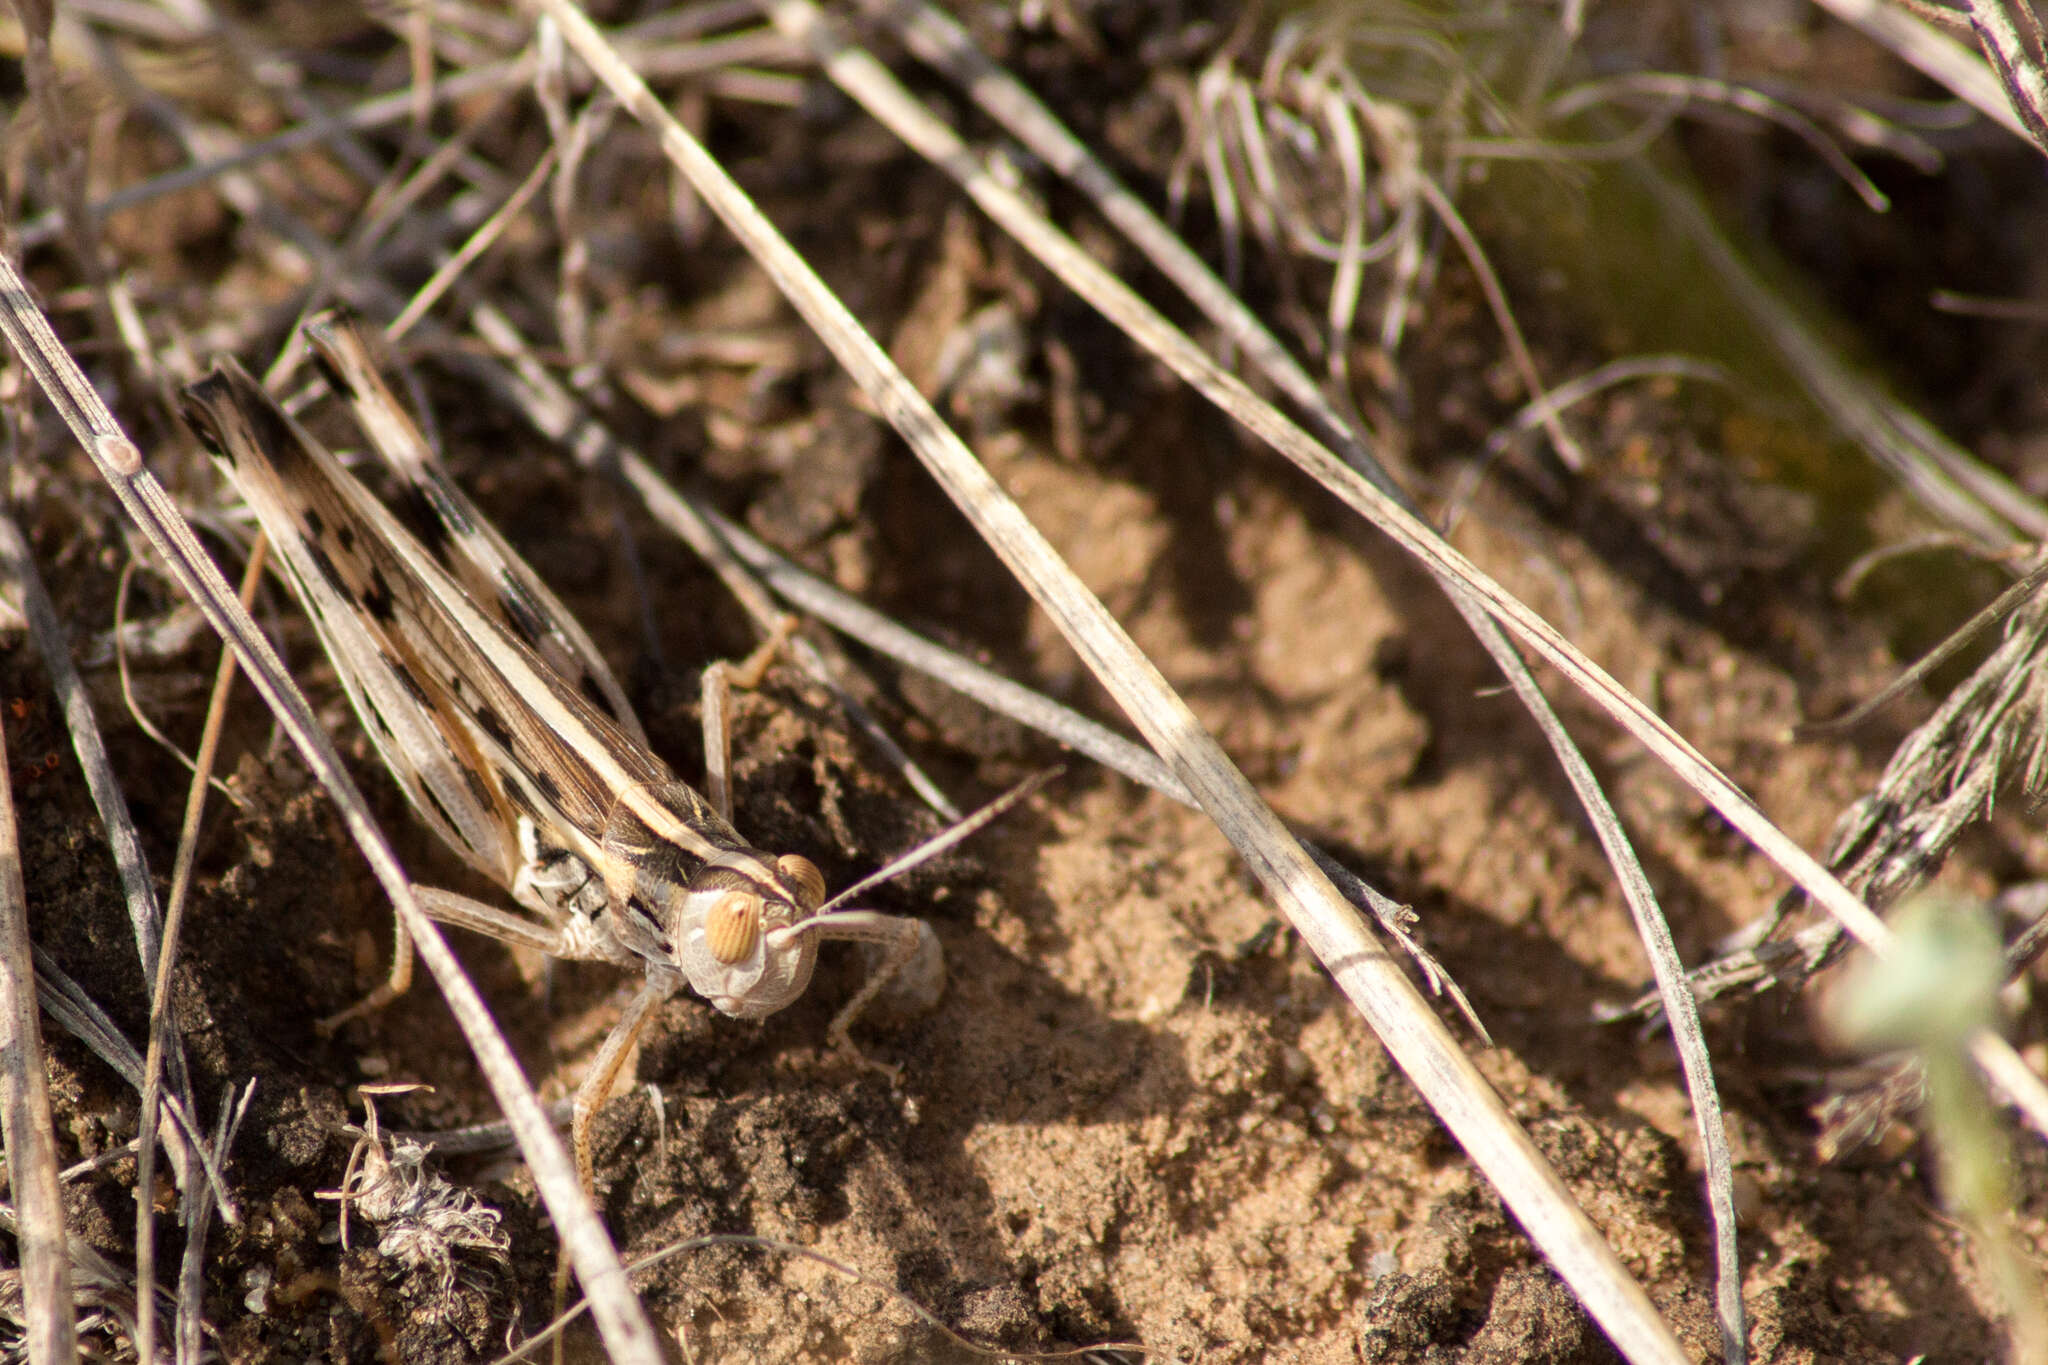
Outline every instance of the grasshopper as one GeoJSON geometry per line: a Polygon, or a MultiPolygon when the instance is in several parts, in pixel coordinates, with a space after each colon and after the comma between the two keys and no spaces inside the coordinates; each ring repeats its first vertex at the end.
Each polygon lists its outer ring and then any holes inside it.
{"type": "MultiPolygon", "coordinates": [[[[571,1139],[585,1189],[594,1185],[589,1127],[650,1013],[687,983],[726,1015],[758,1019],[790,1005],[807,987],[824,939],[879,944],[883,961],[831,1022],[829,1040],[856,1057],[848,1027],[913,958],[939,969],[939,942],[922,920],[838,907],[810,859],[760,851],[734,830],[724,796],[722,724],[711,734],[729,672],[720,664],[706,671],[706,754],[713,755],[715,806],[655,756],[616,679],[571,615],[452,482],[382,379],[353,323],[329,313],[305,329],[323,373],[399,478],[403,523],[230,358],[183,392],[183,414],[269,536],[370,740],[421,818],[462,858],[501,886],[524,914],[433,887],[415,887],[422,908],[435,919],[568,960],[601,960],[644,972],[644,982],[599,1052],[575,1096],[571,1139]]],[[[1022,788],[880,874],[885,876],[978,828],[1025,793],[1022,788]]],[[[393,978],[366,1006],[404,990],[410,951],[402,933],[393,978]]]]}

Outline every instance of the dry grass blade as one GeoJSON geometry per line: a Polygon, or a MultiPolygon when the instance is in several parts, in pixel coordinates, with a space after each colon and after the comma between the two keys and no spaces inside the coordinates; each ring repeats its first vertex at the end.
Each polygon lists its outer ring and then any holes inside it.
{"type": "Polygon", "coordinates": [[[1799,732],[1804,735],[1822,735],[1845,732],[1865,722],[1886,705],[1907,693],[1970,645],[1982,631],[2019,609],[2048,581],[2048,563],[2042,563],[2002,592],[1997,599],[1983,608],[1876,693],[1838,717],[1802,724],[1799,732]]]}
{"type": "Polygon", "coordinates": [[[633,116],[658,132],[663,148],[912,448],[990,546],[1053,618],[1061,631],[1195,795],[1380,1035],[1394,1056],[1621,1348],[1636,1359],[1684,1359],[1682,1351],[1643,1294],[1469,1061],[1362,923],[1151,664],[919,394],[750,202],[612,50],[580,10],[562,0],[537,4],[561,25],[566,39],[633,116]]]}
{"type": "Polygon", "coordinates": [[[483,225],[466,240],[463,245],[408,302],[405,309],[388,329],[392,336],[401,335],[422,317],[463,272],[481,256],[523,209],[528,201],[545,183],[556,161],[551,148],[537,163],[525,179],[483,225]]]}
{"type": "MultiPolygon", "coordinates": [[[[186,1236],[176,1296],[177,1358],[181,1365],[197,1365],[201,1358],[204,1303],[206,1298],[205,1251],[211,1220],[217,1208],[209,1187],[202,1188],[192,1202],[186,1218],[186,1236]]],[[[253,1079],[242,1088],[239,1097],[230,1086],[221,1098],[221,1110],[209,1148],[219,1158],[231,1149],[257,1089],[253,1079]]]]}
{"type": "MultiPolygon", "coordinates": [[[[1885,925],[1817,860],[1775,826],[1740,789],[1663,720],[1538,616],[1408,512],[1226,373],[1072,243],[1047,243],[1056,248],[1061,278],[1087,281],[1102,297],[1118,299],[1118,325],[1169,364],[1182,378],[1379,527],[1434,574],[1448,575],[1483,602],[1487,611],[1569,678],[1681,778],[1865,945],[1883,952],[1891,941],[1885,925]]],[[[1930,430],[1895,406],[1883,409],[1886,428],[1896,439],[1913,438],[1917,449],[1943,452],[1938,469],[1915,460],[1904,467],[1909,475],[1927,474],[1974,507],[1987,533],[2012,534],[2009,526],[1974,494],[1995,495],[2000,508],[2029,519],[2045,515],[2007,482],[1944,443],[1930,430]],[[1970,485],[1947,482],[1952,475],[1970,485]]],[[[1986,1034],[1977,1039],[1972,1053],[2040,1132],[2048,1136],[2048,1088],[2003,1041],[1986,1034]]],[[[1855,386],[1852,397],[1862,405],[1872,402],[1866,390],[1855,386]]],[[[1831,373],[1846,383],[1848,374],[1838,366],[1831,373]]]]}
{"type": "MultiPolygon", "coordinates": [[[[1874,906],[1886,908],[1934,877],[1965,829],[1989,817],[2001,793],[2016,783],[2027,797],[2037,797],[2048,782],[2048,691],[2044,691],[2042,668],[2048,653],[2048,615],[2036,595],[2043,571],[2037,569],[1929,654],[1932,659],[1954,654],[1962,638],[2026,602],[1998,645],[1897,748],[1877,784],[1843,813],[1831,834],[1827,861],[1874,906]]],[[[1782,941],[1743,947],[1701,967],[1699,979],[1702,996],[1740,988],[1762,989],[1789,972],[1804,980],[1838,955],[1843,945],[1841,925],[1823,921],[1782,941]]],[[[1821,1148],[1832,1156],[1864,1144],[1921,1095],[1918,1063],[1903,1063],[1821,1105],[1821,1148]]],[[[2017,981],[2041,947],[2043,925],[2038,921],[2008,946],[2007,976],[2017,981]]],[[[1902,681],[1925,674],[1925,660],[1905,671],[1902,681]]],[[[1837,725],[1851,722],[1874,708],[1863,705],[1837,725]]],[[[1876,701],[1900,690],[1888,686],[1876,701]]]]}
{"type": "MultiPolygon", "coordinates": [[[[169,1000],[181,926],[190,891],[198,838],[235,670],[233,651],[222,650],[196,756],[174,863],[165,921],[164,943],[152,982],[150,1042],[144,1070],[141,1110],[143,1132],[154,1127],[164,1060],[167,1054],[165,1038],[171,1035],[169,1000]]],[[[154,1283],[153,1203],[138,1199],[137,1274],[142,1283],[154,1283]]],[[[251,607],[264,567],[267,547],[259,538],[246,566],[238,600],[245,611],[251,607]]],[[[146,1295],[138,1305],[137,1355],[144,1361],[154,1360],[154,1302],[146,1295]]],[[[179,1332],[180,1359],[193,1358],[199,1349],[197,1313],[181,1313],[179,1332]]],[[[138,1157],[138,1189],[153,1189],[153,1149],[145,1144],[138,1157]]]]}
{"type": "MultiPolygon", "coordinates": [[[[94,1000],[42,948],[36,948],[34,959],[40,1008],[61,1028],[79,1040],[139,1094],[143,1085],[145,1058],[94,1000]]],[[[225,1181],[206,1145],[209,1139],[196,1114],[188,1112],[172,1097],[165,1097],[164,1110],[194,1151],[207,1183],[230,1223],[240,1218],[228,1196],[225,1181]]]]}
{"type": "MultiPolygon", "coordinates": [[[[768,639],[780,629],[785,617],[769,589],[714,529],[715,515],[674,495],[645,461],[619,445],[582,413],[567,391],[552,378],[508,317],[490,304],[479,304],[471,318],[479,334],[511,366],[511,374],[473,362],[486,381],[506,395],[542,433],[556,441],[582,465],[606,477],[617,475],[633,488],[658,518],[702,556],[752,620],[760,639],[768,639]]],[[[808,676],[827,689],[889,767],[923,801],[950,823],[962,815],[952,801],[848,690],[815,645],[798,634],[787,639],[789,655],[808,676]]]]}
{"type": "Polygon", "coordinates": [[[1954,444],[1907,407],[1884,394],[1837,356],[1803,321],[1785,299],[1750,269],[1691,192],[1639,161],[1631,167],[1678,231],[1688,238],[1728,294],[1743,308],[1814,402],[1845,435],[1855,441],[1911,495],[1942,522],[1971,537],[1980,550],[1995,554],[2048,535],[2048,509],[1954,444]]]}
{"type": "Polygon", "coordinates": [[[1979,113],[1999,123],[2023,139],[2038,141],[2001,86],[1998,78],[1980,55],[1943,33],[1909,7],[1886,0],[1814,0],[1838,19],[1854,26],[1975,108],[1979,113]]]}
{"type": "Polygon", "coordinates": [[[1542,399],[1525,406],[1511,422],[1498,429],[1487,441],[1488,455],[1496,455],[1508,447],[1515,439],[1540,425],[1542,408],[1549,407],[1562,411],[1587,400],[1602,390],[1648,378],[1661,377],[1734,387],[1736,379],[1723,365],[1683,355],[1635,356],[1611,362],[1554,387],[1542,399]]]}
{"type": "MultiPolygon", "coordinates": [[[[942,68],[1087,193],[1247,354],[1335,440],[1352,466],[1412,516],[1419,511],[1281,345],[1183,243],[1023,89],[975,51],[963,32],[926,6],[890,6],[913,49],[942,68]]],[[[1733,1166],[1707,1048],[1681,958],[1642,865],[1597,778],[1504,633],[1453,575],[1437,574],[1438,580],[1499,666],[1551,746],[1597,832],[1637,925],[1680,1053],[1703,1154],[1716,1249],[1716,1300],[1725,1351],[1732,1362],[1747,1357],[1733,1189],[1733,1166]]],[[[827,35],[814,9],[802,0],[785,0],[772,8],[780,22],[811,42],[843,88],[934,163],[949,169],[984,208],[1055,271],[1084,257],[1022,198],[980,171],[959,140],[923,112],[877,64],[827,35]]],[[[1463,247],[1531,392],[1542,392],[1506,297],[1481,247],[1445,193],[1427,177],[1414,173],[1408,180],[1463,247]]],[[[1143,305],[1098,269],[1061,275],[1114,321],[1135,314],[1143,305]]],[[[1534,403],[1567,463],[1584,464],[1557,417],[1563,402],[1543,394],[1534,403]]],[[[1143,330],[1164,331],[1168,324],[1154,315],[1143,330]]],[[[1192,342],[1178,338],[1182,355],[1199,356],[1192,342]]]]}
{"type": "MultiPolygon", "coordinates": [[[[0,1135],[4,1135],[10,1189],[18,1211],[18,1242],[28,1329],[28,1358],[39,1365],[76,1360],[73,1298],[65,1221],[35,992],[26,897],[4,736],[0,733],[0,1135]]],[[[23,548],[10,523],[0,534],[0,557],[18,569],[23,548]]]]}
{"type": "MultiPolygon", "coordinates": [[[[673,488],[648,461],[587,414],[539,362],[525,340],[497,310],[482,305],[473,316],[478,332],[512,369],[510,374],[472,361],[470,367],[583,466],[599,474],[620,477],[641,500],[648,513],[711,564],[764,629],[778,616],[769,592],[860,642],[1184,805],[1198,808],[1196,798],[1159,756],[1042,695],[930,641],[794,565],[720,513],[673,488]]],[[[1410,932],[1415,912],[1383,895],[1306,838],[1301,845],[1353,904],[1372,913],[1383,929],[1403,945],[1434,991],[1450,997],[1481,1039],[1491,1045],[1488,1030],[1460,987],[1410,932]]],[[[810,646],[799,636],[792,638],[800,664],[810,646]]],[[[859,722],[862,713],[850,695],[840,699],[859,722]]],[[[821,661],[812,675],[829,679],[821,661]]],[[[958,813],[941,811],[951,821],[958,813]]]]}
{"type": "Polygon", "coordinates": [[[594,1316],[615,1359],[651,1362],[660,1359],[645,1313],[631,1292],[614,1248],[580,1189],[573,1166],[505,1040],[439,932],[419,909],[408,882],[333,747],[271,647],[199,545],[169,497],[48,326],[12,262],[0,257],[0,328],[108,482],[128,516],[149,537],[180,584],[225,638],[306,761],[340,807],[345,824],[391,898],[473,1051],[498,1103],[513,1125],[565,1247],[593,1302],[594,1316]]]}
{"type": "MultiPolygon", "coordinates": [[[[0,553],[8,562],[45,667],[62,706],[75,751],[103,825],[121,882],[141,968],[146,978],[154,974],[160,958],[163,922],[141,841],[95,719],[85,685],[72,662],[58,618],[18,525],[10,518],[0,516],[0,553]]],[[[197,1111],[182,1048],[168,1021],[159,1020],[156,1028],[167,1035],[163,1040],[165,1077],[171,1092],[188,1115],[197,1111]]],[[[181,1188],[190,1189],[192,1153],[184,1134],[167,1124],[156,1129],[172,1157],[174,1174],[181,1188]]]]}

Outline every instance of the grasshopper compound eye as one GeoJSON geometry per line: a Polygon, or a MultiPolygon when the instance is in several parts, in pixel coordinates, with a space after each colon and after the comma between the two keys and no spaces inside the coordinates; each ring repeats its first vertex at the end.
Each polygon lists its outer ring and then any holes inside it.
{"type": "Polygon", "coordinates": [[[743,961],[752,954],[760,938],[763,903],[761,897],[748,892],[730,891],[723,895],[706,914],[704,924],[706,946],[719,963],[734,964],[743,961]]]}
{"type": "Polygon", "coordinates": [[[797,908],[805,914],[814,912],[825,902],[826,886],[822,873],[812,861],[800,855],[786,854],[775,859],[777,869],[797,893],[797,908]]]}

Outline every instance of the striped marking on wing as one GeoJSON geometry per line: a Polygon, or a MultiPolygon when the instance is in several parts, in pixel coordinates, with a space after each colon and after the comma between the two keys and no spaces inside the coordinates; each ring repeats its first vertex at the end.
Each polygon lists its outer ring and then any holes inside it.
{"type": "MultiPolygon", "coordinates": [[[[750,846],[708,810],[692,810],[688,820],[653,795],[676,781],[662,762],[633,742],[554,670],[478,606],[374,497],[286,415],[230,360],[211,379],[236,393],[236,408],[274,468],[277,489],[294,489],[314,516],[303,521],[309,577],[321,580],[335,600],[367,616],[393,643],[414,676],[451,703],[443,714],[462,727],[485,761],[484,773],[513,807],[528,814],[595,866],[602,861],[602,834],[616,804],[624,806],[654,833],[696,860],[750,846]]],[[[270,500],[289,508],[294,499],[281,495],[270,500]]]]}
{"type": "Polygon", "coordinates": [[[337,309],[313,317],[303,329],[329,387],[347,402],[377,453],[405,484],[410,505],[399,513],[432,560],[470,591],[472,601],[515,638],[531,648],[643,749],[648,739],[623,690],[590,637],[532,569],[458,487],[381,376],[357,321],[337,309]]]}
{"type": "Polygon", "coordinates": [[[505,797],[490,780],[484,758],[465,742],[466,728],[450,723],[454,705],[415,664],[404,645],[366,613],[342,566],[368,534],[331,490],[282,479],[271,449],[296,440],[268,397],[239,367],[230,366],[185,389],[183,414],[256,514],[282,562],[374,746],[420,816],[452,849],[485,874],[508,884],[522,860],[505,797]]]}

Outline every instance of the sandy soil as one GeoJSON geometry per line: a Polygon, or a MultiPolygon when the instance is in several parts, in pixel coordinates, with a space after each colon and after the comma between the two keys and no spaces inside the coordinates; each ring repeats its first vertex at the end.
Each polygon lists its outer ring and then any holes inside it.
{"type": "MultiPolygon", "coordinates": [[[[806,1000],[760,1025],[671,1001],[599,1126],[600,1208],[630,1257],[717,1233],[772,1240],[683,1249],[636,1280],[684,1359],[978,1359],[907,1308],[912,1300],[972,1343],[1033,1353],[1115,1343],[1183,1361],[1582,1361],[1612,1352],[1205,819],[1081,763],[970,847],[873,896],[876,908],[930,919],[952,970],[936,1013],[860,1037],[901,1081],[852,1068],[824,1045],[826,1024],[863,969],[835,948],[806,1000]]],[[[747,113],[713,129],[737,167],[913,372],[928,378],[946,337],[992,303],[1021,321],[1037,396],[980,414],[978,449],[1281,811],[1420,917],[1420,935],[1469,993],[1496,1044],[1472,1053],[1699,1359],[1719,1358],[1697,1144],[1667,1039],[1591,1019],[1648,979],[1625,908],[1544,746],[1455,615],[1416,569],[1075,308],[939,185],[848,115],[812,122],[747,113]]],[[[1454,542],[1653,704],[1810,848],[1875,777],[1912,713],[1841,741],[1790,741],[1791,725],[1867,692],[1892,669],[1894,619],[1846,611],[1829,585],[1846,552],[1835,517],[1771,455],[1811,434],[1649,387],[1590,404],[1575,427],[1599,463],[1581,477],[1513,458],[1469,483],[1471,452],[1517,403],[1469,273],[1449,264],[1412,338],[1402,445],[1425,503],[1461,510],[1454,542]]],[[[229,738],[237,808],[212,818],[174,1003],[203,1098],[257,1081],[231,1171],[245,1221],[213,1234],[208,1313],[233,1361],[485,1359],[544,1321],[555,1244],[523,1167],[486,1155],[444,1167],[505,1217],[511,1262],[466,1257],[452,1286],[399,1268],[359,1226],[341,1247],[335,1202],[366,1082],[432,1085],[380,1104],[386,1125],[427,1130],[494,1117],[458,1035],[428,988],[329,1039],[312,1024],[377,981],[390,938],[384,907],[329,808],[244,693],[229,738]]],[[[652,453],[794,555],[911,623],[1102,717],[1110,705],[986,551],[718,237],[675,255],[660,184],[604,204],[603,329],[652,453]],[[764,373],[665,359],[662,335],[708,327],[756,330],[789,357],[764,373]]],[[[1708,1014],[1738,1172],[1754,1358],[1765,1362],[1996,1359],[2004,1337],[1969,1241],[1943,1214],[1911,1130],[1829,1166],[1816,1157],[1812,1111],[1841,1061],[1814,1038],[1808,1001],[1777,993],[1708,1014]]],[[[751,642],[711,576],[629,509],[661,650],[648,649],[609,495],[428,365],[422,368],[454,468],[620,663],[659,749],[687,776],[700,771],[694,672],[751,642]]],[[[935,827],[819,696],[783,669],[739,704],[739,826],[764,847],[804,852],[841,886],[935,827]]],[[[144,1006],[112,868],[75,770],[22,776],[63,738],[41,672],[16,648],[0,679],[27,719],[10,731],[37,938],[138,1038],[144,1006]]],[[[1724,823],[1559,685],[1554,692],[1630,824],[1689,961],[1772,905],[1781,883],[1724,823]]],[[[600,966],[544,967],[472,938],[459,945],[547,1094],[570,1091],[633,983],[600,966]]],[[[1062,758],[1043,741],[860,656],[854,686],[966,805],[1062,758]]],[[[104,631],[119,563],[97,501],[38,503],[34,541],[77,632],[104,631]]],[[[133,1139],[135,1098],[77,1043],[52,1030],[50,1063],[67,1163],[133,1139]]],[[[370,758],[306,629],[280,595],[270,612],[421,879],[479,889],[415,827],[370,758]]],[[[126,722],[109,669],[93,676],[155,868],[170,868],[183,770],[126,722]]],[[[2048,866],[2034,824],[2012,810],[1950,862],[1948,884],[1984,893],[2048,866]]],[[[70,1185],[74,1232],[125,1260],[134,1165],[121,1161],[70,1185]]],[[[1514,263],[1549,373],[1591,364],[1594,325],[1514,263]]],[[[196,731],[210,650],[145,665],[144,704],[183,737],[196,731]]],[[[2018,1235],[2048,1246],[2048,1152],[2020,1144],[2018,1235]]],[[[1139,167],[1163,112],[1108,73],[1139,167]]],[[[267,292],[230,266],[214,280],[230,299],[267,292]]],[[[2015,1020],[2040,1061],[2038,1009],[2015,1020]]],[[[146,580],[137,614],[169,605],[146,580]]]]}

